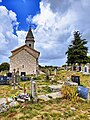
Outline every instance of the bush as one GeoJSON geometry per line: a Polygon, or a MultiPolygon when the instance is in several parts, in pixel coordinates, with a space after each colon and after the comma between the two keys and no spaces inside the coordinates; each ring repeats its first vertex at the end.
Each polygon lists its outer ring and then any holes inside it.
{"type": "Polygon", "coordinates": [[[76,86],[63,86],[61,92],[62,90],[62,94],[63,94],[65,99],[68,99],[73,102],[77,101],[77,95],[78,97],[77,88],[76,86]]]}

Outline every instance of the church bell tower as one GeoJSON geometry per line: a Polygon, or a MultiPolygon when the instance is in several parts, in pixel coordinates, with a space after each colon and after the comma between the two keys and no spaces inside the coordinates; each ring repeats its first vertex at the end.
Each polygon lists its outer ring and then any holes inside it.
{"type": "Polygon", "coordinates": [[[34,41],[35,43],[34,38],[31,28],[30,28],[28,32],[26,37],[25,44],[33,49],[34,49],[34,41]]]}

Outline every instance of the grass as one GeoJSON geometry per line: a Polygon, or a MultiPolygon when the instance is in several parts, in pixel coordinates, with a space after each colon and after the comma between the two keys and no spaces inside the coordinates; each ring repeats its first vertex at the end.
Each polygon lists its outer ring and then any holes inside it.
{"type": "MultiPolygon", "coordinates": [[[[74,103],[71,101],[63,98],[61,99],[53,99],[47,102],[39,100],[39,102],[34,104],[30,102],[22,103],[21,102],[18,106],[10,108],[7,112],[1,113],[0,114],[0,120],[34,120],[34,119],[41,120],[90,120],[90,101],[79,99],[80,100],[76,103],[74,103]],[[75,110],[71,110],[71,108],[75,108],[75,110]]],[[[81,84],[85,86],[90,87],[90,76],[85,75],[81,75],[83,74],[76,72],[78,73],[67,71],[62,70],[57,72],[57,76],[54,77],[54,79],[56,82],[59,81],[65,81],[65,80],[67,76],[71,76],[73,74],[79,75],[80,77],[81,84]]],[[[42,94],[46,94],[51,92],[49,88],[48,89],[48,85],[49,85],[53,84],[48,80],[44,80],[44,74],[43,76],[39,76],[40,79],[36,80],[37,88],[37,93],[38,95],[42,94]]],[[[13,94],[18,94],[19,92],[23,92],[23,90],[19,90],[18,88],[15,90],[13,90],[13,87],[8,85],[2,86],[1,84],[0,89],[1,87],[0,94],[0,98],[5,97],[9,97],[15,95],[13,94]]],[[[20,84],[23,89],[24,85],[24,83],[26,87],[26,91],[30,93],[30,82],[28,81],[24,81],[26,82],[21,82],[20,84]]]]}

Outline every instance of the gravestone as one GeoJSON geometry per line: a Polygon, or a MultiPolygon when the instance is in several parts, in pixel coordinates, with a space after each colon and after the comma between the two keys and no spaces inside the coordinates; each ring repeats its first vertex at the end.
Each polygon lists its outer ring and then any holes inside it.
{"type": "Polygon", "coordinates": [[[73,66],[73,71],[76,71],[76,66],[73,66]]]}
{"type": "Polygon", "coordinates": [[[12,73],[8,72],[7,75],[7,77],[12,77],[12,73]]]}
{"type": "Polygon", "coordinates": [[[56,77],[57,73],[57,69],[54,70],[54,74],[56,77]]]}
{"type": "Polygon", "coordinates": [[[78,71],[81,72],[82,71],[82,67],[80,66],[79,65],[78,71]]]}
{"type": "Polygon", "coordinates": [[[36,82],[34,81],[32,81],[32,97],[36,99],[37,98],[36,89],[36,82]]]}
{"type": "Polygon", "coordinates": [[[1,85],[8,84],[9,84],[10,78],[6,76],[0,76],[0,83],[1,85]]]}
{"type": "Polygon", "coordinates": [[[12,75],[12,81],[14,89],[15,91],[16,79],[15,72],[16,70],[14,68],[12,75]]]}
{"type": "Polygon", "coordinates": [[[71,78],[72,81],[78,83],[79,86],[80,84],[80,76],[76,76],[72,75],[71,78]]]}
{"type": "Polygon", "coordinates": [[[49,77],[50,73],[48,69],[47,68],[46,75],[46,80],[49,80],[49,77]]]}
{"type": "Polygon", "coordinates": [[[85,65],[84,68],[84,74],[88,74],[89,73],[89,69],[87,65],[85,65]]]}

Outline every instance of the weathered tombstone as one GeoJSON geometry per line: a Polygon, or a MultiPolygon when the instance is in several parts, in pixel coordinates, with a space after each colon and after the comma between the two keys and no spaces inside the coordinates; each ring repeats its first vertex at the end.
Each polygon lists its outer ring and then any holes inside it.
{"type": "Polygon", "coordinates": [[[72,81],[78,83],[79,86],[80,84],[80,76],[76,76],[72,75],[71,78],[72,81]]]}
{"type": "Polygon", "coordinates": [[[84,67],[84,72],[87,72],[87,66],[84,67]]]}
{"type": "Polygon", "coordinates": [[[73,66],[73,71],[76,71],[76,66],[73,66]]]}
{"type": "Polygon", "coordinates": [[[85,65],[84,68],[84,73],[87,74],[89,73],[89,70],[87,65],[85,65]]]}
{"type": "Polygon", "coordinates": [[[35,100],[37,98],[36,89],[36,82],[34,80],[32,83],[32,96],[35,100]]]}
{"type": "Polygon", "coordinates": [[[54,74],[56,77],[57,73],[57,69],[54,70],[54,74]]]}
{"type": "Polygon", "coordinates": [[[33,99],[34,97],[34,101],[37,102],[37,98],[36,89],[36,82],[32,80],[34,79],[32,77],[31,79],[31,98],[33,101],[32,97],[33,99]]]}
{"type": "Polygon", "coordinates": [[[80,72],[82,71],[82,67],[80,65],[78,68],[79,73],[80,72]]]}
{"type": "Polygon", "coordinates": [[[8,72],[7,75],[7,77],[12,77],[12,73],[8,72]]]}
{"type": "Polygon", "coordinates": [[[49,70],[47,68],[46,73],[46,80],[49,80],[49,70]]]}
{"type": "Polygon", "coordinates": [[[20,84],[19,73],[19,69],[18,67],[16,74],[16,80],[17,84],[20,84]]]}
{"type": "Polygon", "coordinates": [[[0,84],[4,85],[5,84],[9,84],[9,78],[6,76],[0,76],[0,84]]]}

